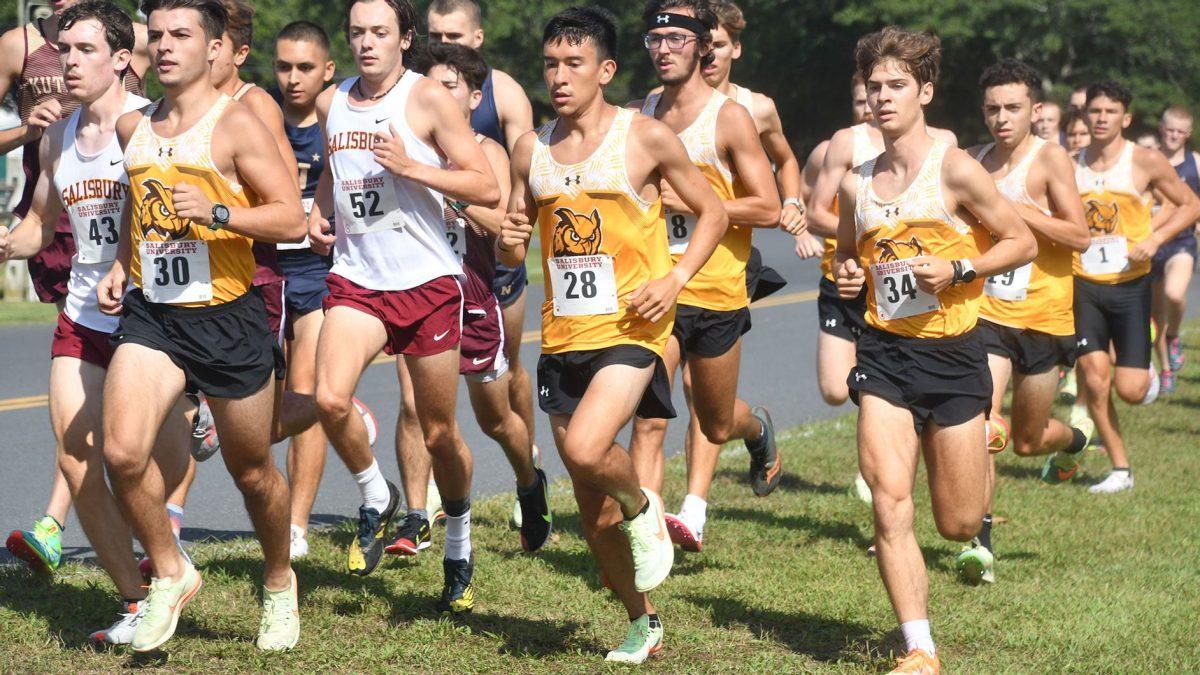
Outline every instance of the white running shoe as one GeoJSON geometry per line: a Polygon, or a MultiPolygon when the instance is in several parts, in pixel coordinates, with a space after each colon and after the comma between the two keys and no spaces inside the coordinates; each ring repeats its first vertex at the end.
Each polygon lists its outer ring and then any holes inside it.
{"type": "Polygon", "coordinates": [[[1140,405],[1148,405],[1153,403],[1158,397],[1161,387],[1161,382],[1154,365],[1152,363],[1149,368],[1149,388],[1140,405]]]}
{"type": "Polygon", "coordinates": [[[378,423],[372,411],[360,400],[356,396],[352,400],[355,410],[360,414],[366,427],[369,444],[372,448],[375,444],[378,436],[378,423]]]}
{"type": "Polygon", "coordinates": [[[145,602],[122,602],[122,611],[118,613],[117,620],[107,628],[95,631],[89,636],[92,641],[103,642],[112,645],[130,644],[136,629],[143,616],[145,609],[145,602]]]}
{"type": "Polygon", "coordinates": [[[290,559],[295,560],[307,556],[309,549],[305,530],[297,525],[293,524],[291,526],[290,555],[290,559]]]}
{"type": "Polygon", "coordinates": [[[852,493],[862,501],[869,505],[873,504],[873,497],[869,486],[860,472],[856,474],[852,493]]]}
{"type": "Polygon", "coordinates": [[[636,591],[645,593],[652,590],[662,583],[669,574],[674,560],[674,548],[669,535],[664,516],[664,508],[661,498],[655,493],[645,488],[640,488],[650,502],[648,508],[631,520],[623,520],[618,527],[626,533],[630,543],[633,559],[636,591]]]}
{"type": "Polygon", "coordinates": [[[1127,490],[1131,490],[1134,486],[1134,480],[1130,472],[1126,471],[1111,471],[1103,481],[1089,487],[1088,491],[1092,494],[1112,494],[1127,490]]]}

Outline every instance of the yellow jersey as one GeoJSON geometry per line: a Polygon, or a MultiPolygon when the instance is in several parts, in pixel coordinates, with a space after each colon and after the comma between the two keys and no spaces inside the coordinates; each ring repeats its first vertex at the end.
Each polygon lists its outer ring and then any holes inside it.
{"type": "Polygon", "coordinates": [[[859,257],[867,278],[867,323],[874,328],[904,337],[925,338],[945,338],[967,333],[976,326],[984,279],[947,288],[937,295],[927,293],[920,289],[906,259],[921,256],[934,256],[947,260],[975,257],[988,241],[988,234],[982,226],[969,224],[947,210],[941,186],[942,163],[949,147],[944,141],[934,140],[916,177],[904,191],[889,200],[879,199],[873,188],[873,177],[878,158],[870,159],[854,171],[857,180],[855,219],[859,257]]]}
{"type": "Polygon", "coordinates": [[[1127,258],[1129,249],[1145,240],[1151,234],[1152,200],[1143,197],[1134,184],[1133,175],[1133,157],[1135,144],[1123,139],[1124,146],[1117,162],[1108,170],[1098,173],[1086,165],[1086,148],[1079,153],[1075,174],[1091,236],[1091,243],[1086,251],[1074,254],[1074,275],[1095,283],[1114,284],[1139,278],[1150,272],[1151,261],[1132,261],[1127,258]]]}
{"type": "Polygon", "coordinates": [[[224,229],[215,231],[178,216],[173,205],[173,188],[182,183],[198,185],[213,202],[232,207],[249,207],[257,200],[242,186],[219,171],[212,158],[211,145],[213,131],[231,99],[223,94],[204,116],[191,128],[172,138],[159,137],[152,129],[151,119],[158,105],[151,106],[139,122],[125,150],[125,165],[130,181],[131,235],[131,281],[142,289],[148,301],[190,307],[215,306],[235,300],[250,290],[255,271],[251,238],[224,229]]]}
{"type": "MultiPolygon", "coordinates": [[[[869,125],[865,122],[851,127],[853,144],[851,169],[857,168],[870,159],[879,155],[880,151],[873,145],[869,132],[869,125]]],[[[824,277],[830,281],[835,281],[832,268],[837,246],[837,237],[824,238],[824,249],[820,265],[824,277]]],[[[839,215],[839,202],[836,192],[831,205],[831,211],[835,216],[839,215]]]]}
{"type": "Polygon", "coordinates": [[[542,305],[542,352],[548,354],[593,350],[625,344],[644,346],[661,356],[673,326],[674,309],[656,322],[647,321],[629,306],[629,295],[645,282],[667,275],[672,267],[662,215],[661,200],[645,201],[629,181],[626,163],[627,142],[635,111],[619,108],[600,146],[586,159],[569,165],[557,162],[551,154],[551,138],[558,120],[551,121],[538,130],[529,171],[529,188],[537,208],[537,221],[541,242],[546,301],[542,305]]]}

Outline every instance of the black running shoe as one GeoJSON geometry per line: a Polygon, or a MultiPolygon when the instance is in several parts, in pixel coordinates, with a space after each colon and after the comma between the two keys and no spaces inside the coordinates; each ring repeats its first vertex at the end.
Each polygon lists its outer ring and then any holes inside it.
{"type": "Polygon", "coordinates": [[[760,405],[752,410],[754,416],[763,424],[763,435],[757,443],[744,442],[750,455],[750,466],[749,473],[753,492],[758,496],[763,497],[768,495],[776,489],[782,476],[782,461],[776,445],[774,428],[769,412],[760,405]]]}
{"type": "Polygon", "coordinates": [[[384,549],[386,553],[405,556],[415,556],[421,551],[431,547],[431,534],[429,521],[417,514],[408,513],[401,521],[397,531],[396,539],[384,549]]]}
{"type": "Polygon", "coordinates": [[[399,504],[400,499],[397,487],[388,480],[389,502],[383,514],[372,508],[360,507],[356,537],[352,540],[348,551],[347,564],[349,573],[364,576],[370,574],[377,566],[382,556],[386,532],[399,504]]]}
{"type": "Polygon", "coordinates": [[[518,495],[522,516],[520,531],[521,542],[524,550],[530,552],[536,551],[544,545],[551,533],[553,520],[548,501],[548,482],[543,469],[535,469],[539,484],[532,493],[524,496],[518,495]]]}
{"type": "Polygon", "coordinates": [[[443,559],[443,567],[445,580],[441,599],[438,604],[438,610],[442,613],[454,614],[472,611],[474,603],[474,589],[471,583],[474,569],[473,554],[468,560],[459,560],[443,559]]]}

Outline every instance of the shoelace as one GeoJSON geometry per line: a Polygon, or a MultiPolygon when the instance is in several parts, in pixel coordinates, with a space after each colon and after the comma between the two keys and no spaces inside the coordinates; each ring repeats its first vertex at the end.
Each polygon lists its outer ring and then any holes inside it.
{"type": "Polygon", "coordinates": [[[639,649],[648,641],[649,631],[649,627],[648,622],[635,621],[631,625],[630,630],[625,640],[619,648],[620,651],[635,651],[639,649]]]}
{"type": "Polygon", "coordinates": [[[360,506],[359,511],[359,519],[357,529],[357,533],[361,548],[365,549],[369,547],[379,523],[380,519],[380,515],[378,511],[373,508],[369,508],[360,506]]]}
{"type": "Polygon", "coordinates": [[[269,594],[265,594],[263,605],[263,614],[260,620],[260,632],[266,632],[270,625],[278,622],[289,623],[293,616],[291,611],[287,608],[286,603],[277,602],[275,597],[269,594]]]}
{"type": "Polygon", "coordinates": [[[166,593],[171,584],[169,579],[154,578],[149,586],[143,586],[149,590],[143,602],[144,611],[142,615],[143,620],[161,621],[165,615],[169,613],[170,604],[166,598],[166,593]]]}

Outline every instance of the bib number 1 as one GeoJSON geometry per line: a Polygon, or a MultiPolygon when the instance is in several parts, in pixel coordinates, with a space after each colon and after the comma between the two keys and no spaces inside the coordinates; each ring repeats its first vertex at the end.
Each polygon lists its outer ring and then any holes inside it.
{"type": "Polygon", "coordinates": [[[1094,275],[1114,274],[1124,271],[1128,268],[1128,245],[1125,236],[1102,236],[1092,238],[1088,249],[1080,255],[1081,264],[1086,273],[1094,275]]]}

